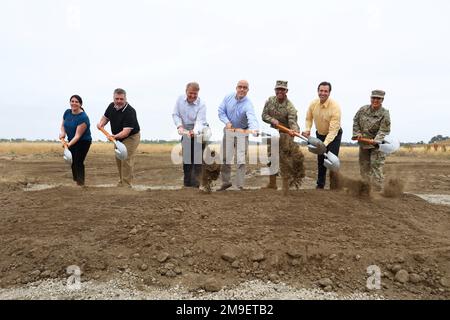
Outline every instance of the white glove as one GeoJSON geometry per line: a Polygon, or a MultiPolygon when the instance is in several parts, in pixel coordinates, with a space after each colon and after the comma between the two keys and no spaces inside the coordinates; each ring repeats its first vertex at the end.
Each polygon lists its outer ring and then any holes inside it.
{"type": "Polygon", "coordinates": [[[179,135],[183,135],[184,134],[184,130],[183,126],[180,126],[177,128],[178,132],[179,135]]]}

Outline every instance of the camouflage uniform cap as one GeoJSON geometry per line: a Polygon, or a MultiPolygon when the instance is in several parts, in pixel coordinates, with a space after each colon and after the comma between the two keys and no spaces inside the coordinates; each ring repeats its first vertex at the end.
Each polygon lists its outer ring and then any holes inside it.
{"type": "Polygon", "coordinates": [[[379,98],[384,99],[385,93],[385,91],[381,90],[373,90],[371,96],[371,98],[379,98]]]}
{"type": "Polygon", "coordinates": [[[278,80],[277,79],[275,89],[280,89],[278,88],[288,90],[288,81],[278,80]]]}

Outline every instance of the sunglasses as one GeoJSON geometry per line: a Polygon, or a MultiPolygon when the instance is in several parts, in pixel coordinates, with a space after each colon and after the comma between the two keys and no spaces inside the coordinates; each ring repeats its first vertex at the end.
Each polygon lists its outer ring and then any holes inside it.
{"type": "Polygon", "coordinates": [[[371,97],[371,99],[376,100],[382,100],[382,98],[378,97],[371,97]]]}

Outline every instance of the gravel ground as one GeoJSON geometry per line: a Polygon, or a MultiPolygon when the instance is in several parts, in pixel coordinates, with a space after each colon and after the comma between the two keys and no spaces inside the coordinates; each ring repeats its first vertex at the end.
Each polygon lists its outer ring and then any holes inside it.
{"type": "Polygon", "coordinates": [[[276,284],[270,282],[266,283],[259,281],[251,281],[243,283],[238,286],[221,290],[213,293],[201,290],[197,292],[189,292],[182,287],[162,288],[143,286],[139,289],[130,283],[130,279],[122,278],[105,282],[90,281],[81,283],[81,288],[77,290],[68,288],[65,280],[48,280],[31,283],[25,286],[0,290],[0,300],[6,300],[10,299],[37,300],[41,299],[58,300],[68,299],[93,300],[171,300],[286,300],[379,300],[384,298],[380,295],[357,292],[347,295],[343,295],[332,292],[325,292],[319,289],[296,289],[282,283],[276,284]]]}

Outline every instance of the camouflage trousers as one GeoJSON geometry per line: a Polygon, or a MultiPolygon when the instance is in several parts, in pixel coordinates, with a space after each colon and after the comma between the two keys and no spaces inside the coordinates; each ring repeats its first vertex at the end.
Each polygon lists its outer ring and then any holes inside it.
{"type": "Polygon", "coordinates": [[[371,183],[376,189],[381,190],[383,185],[384,177],[383,168],[385,161],[385,154],[374,148],[370,149],[366,149],[359,147],[359,158],[360,172],[362,179],[371,183]]]}
{"type": "MultiPolygon", "coordinates": [[[[283,133],[280,132],[280,136],[279,137],[275,136],[271,136],[273,137],[267,139],[267,155],[269,159],[269,163],[267,164],[270,168],[273,164],[275,168],[280,168],[280,162],[283,158],[287,156],[286,153],[286,146],[288,146],[290,142],[294,140],[294,138],[287,134],[283,133]],[[277,158],[274,154],[274,158],[272,160],[272,139],[278,139],[278,150],[275,150],[279,153],[277,158]],[[272,163],[272,161],[276,161],[278,163],[272,163]]],[[[274,174],[279,176],[280,171],[274,174]]]]}

